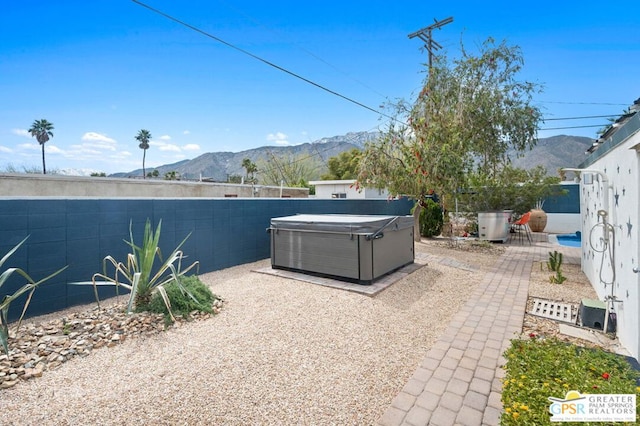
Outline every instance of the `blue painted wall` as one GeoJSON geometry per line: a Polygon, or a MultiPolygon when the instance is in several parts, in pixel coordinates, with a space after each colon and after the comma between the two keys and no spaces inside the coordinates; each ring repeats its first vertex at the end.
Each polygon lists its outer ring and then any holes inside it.
{"type": "Polygon", "coordinates": [[[565,195],[562,195],[546,198],[542,209],[547,213],[567,213],[580,214],[580,199],[579,184],[572,184],[570,185],[557,185],[562,190],[568,191],[565,195]]]}
{"type": "MultiPolygon", "coordinates": [[[[301,213],[312,214],[374,214],[407,215],[414,204],[408,200],[389,201],[383,200],[253,199],[20,199],[0,200],[0,258],[28,235],[28,240],[4,265],[1,272],[8,267],[21,267],[36,281],[67,265],[67,270],[36,289],[27,314],[33,316],[56,311],[71,306],[95,301],[92,286],[67,285],[71,282],[89,281],[94,273],[102,271],[102,259],[108,255],[125,262],[129,247],[123,240],[129,240],[129,229],[132,222],[134,241],[140,241],[147,218],[153,220],[154,228],[162,220],[160,241],[161,251],[168,254],[186,237],[191,234],[183,246],[189,264],[196,260],[200,262],[200,274],[270,257],[270,240],[267,231],[271,218],[301,213]]],[[[25,282],[14,275],[0,290],[0,297],[12,293],[25,282]]],[[[22,299],[13,304],[9,313],[10,319],[17,319],[22,308],[22,299]]],[[[115,294],[111,287],[102,287],[101,298],[115,294]]]]}

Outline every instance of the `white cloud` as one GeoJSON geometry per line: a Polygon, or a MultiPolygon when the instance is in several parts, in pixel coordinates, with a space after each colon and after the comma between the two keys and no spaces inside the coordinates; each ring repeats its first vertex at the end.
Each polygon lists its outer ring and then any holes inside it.
{"type": "Polygon", "coordinates": [[[84,145],[71,145],[70,148],[70,153],[71,151],[74,155],[93,156],[99,156],[103,154],[103,151],[101,151],[97,149],[92,148],[88,145],[86,144],[82,144],[84,145]]]}
{"type": "Polygon", "coordinates": [[[182,149],[185,151],[198,151],[201,149],[199,145],[197,144],[187,144],[182,147],[182,149]]]}
{"type": "Polygon", "coordinates": [[[84,142],[80,145],[75,145],[82,153],[94,150],[103,151],[116,151],[117,147],[117,141],[111,138],[106,135],[95,132],[87,132],[80,138],[84,142]]]}
{"type": "Polygon", "coordinates": [[[277,145],[289,145],[288,136],[285,134],[281,132],[276,132],[275,134],[273,133],[268,134],[266,138],[268,142],[273,142],[277,145]]]}
{"type": "Polygon", "coordinates": [[[84,167],[91,167],[95,165],[101,165],[106,160],[108,161],[114,158],[118,158],[122,155],[118,153],[118,144],[116,140],[105,134],[90,131],[83,134],[80,138],[80,142],[70,145],[64,150],[59,148],[54,145],[50,146],[47,144],[46,149],[48,153],[60,155],[67,159],[82,165],[84,167]]]}
{"type": "Polygon", "coordinates": [[[14,151],[11,149],[0,145],[0,152],[8,153],[12,153],[14,151]]]}
{"type": "Polygon", "coordinates": [[[182,151],[180,147],[178,145],[166,143],[166,142],[158,140],[154,140],[149,143],[151,147],[156,147],[159,151],[180,152],[182,151]]]}
{"type": "Polygon", "coordinates": [[[176,145],[172,144],[161,144],[163,145],[159,145],[159,150],[162,151],[180,152],[182,151],[181,148],[176,145]]]}
{"type": "Polygon", "coordinates": [[[159,139],[164,140],[171,140],[171,136],[167,135],[163,135],[162,137],[161,135],[159,139]]]}
{"type": "Polygon", "coordinates": [[[25,143],[17,145],[20,148],[30,150],[39,150],[40,148],[38,143],[25,143]]]}
{"type": "Polygon", "coordinates": [[[80,138],[84,141],[92,142],[96,141],[100,142],[104,142],[112,144],[116,144],[115,140],[105,135],[99,133],[93,132],[87,132],[80,138]]]}
{"type": "Polygon", "coordinates": [[[181,133],[184,135],[189,135],[190,133],[190,131],[189,130],[185,130],[181,133]]]}
{"type": "Polygon", "coordinates": [[[64,154],[65,152],[56,146],[54,145],[50,145],[48,142],[45,146],[45,149],[46,153],[53,154],[64,154]]]}
{"type": "Polygon", "coordinates": [[[31,134],[25,129],[21,129],[15,128],[11,130],[12,133],[19,136],[27,137],[31,137],[31,134]]]}

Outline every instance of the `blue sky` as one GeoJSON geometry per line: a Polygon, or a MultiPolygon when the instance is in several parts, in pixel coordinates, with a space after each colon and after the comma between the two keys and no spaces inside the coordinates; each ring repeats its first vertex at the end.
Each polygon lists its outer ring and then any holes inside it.
{"type": "MultiPolygon", "coordinates": [[[[379,115],[286,74],[240,52],[171,21],[129,0],[20,0],[0,5],[0,170],[7,166],[41,168],[40,146],[26,131],[34,120],[44,118],[55,124],[54,138],[46,144],[47,169],[88,169],[110,173],[141,168],[142,154],[134,138],[139,129],[148,129],[154,137],[146,156],[148,168],[216,151],[240,151],[266,145],[292,145],[356,131],[373,131],[384,125],[379,115]]],[[[525,62],[521,78],[542,84],[545,91],[534,98],[546,118],[559,118],[618,114],[640,96],[640,5],[636,2],[513,2],[339,1],[145,0],[147,4],[249,52],[374,109],[385,102],[413,98],[423,82],[427,55],[418,39],[408,39],[410,33],[452,15],[454,21],[432,35],[452,57],[459,52],[460,40],[471,51],[489,36],[521,47],[525,62]]],[[[607,124],[606,118],[543,122],[540,129],[607,124]]],[[[560,134],[596,137],[597,127],[539,131],[540,138],[560,134]]]]}

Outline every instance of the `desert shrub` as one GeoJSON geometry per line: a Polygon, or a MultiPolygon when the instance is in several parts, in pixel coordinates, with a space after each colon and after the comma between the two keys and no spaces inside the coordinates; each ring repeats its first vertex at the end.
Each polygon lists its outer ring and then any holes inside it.
{"type": "MultiPolygon", "coordinates": [[[[180,286],[175,280],[168,283],[164,286],[165,291],[170,303],[171,311],[177,315],[187,316],[191,312],[196,311],[213,313],[212,304],[220,298],[213,294],[209,288],[195,275],[189,276],[179,276],[180,286]]],[[[139,310],[165,314],[169,318],[169,311],[165,302],[161,294],[155,293],[148,304],[149,305],[136,307],[139,310]]]]}
{"type": "Polygon", "coordinates": [[[440,235],[443,227],[443,214],[441,206],[431,199],[426,199],[422,210],[420,213],[420,232],[422,237],[431,237],[440,235]]]}
{"type": "MultiPolygon", "coordinates": [[[[100,302],[97,289],[98,285],[108,285],[115,286],[117,292],[120,286],[130,291],[129,299],[126,310],[131,313],[135,305],[136,310],[148,305],[154,295],[159,294],[168,305],[169,301],[166,297],[165,285],[183,276],[188,272],[199,265],[198,260],[183,270],[182,263],[184,255],[180,248],[186,241],[190,234],[165,258],[161,255],[159,244],[161,228],[161,219],[154,231],[151,225],[151,221],[147,218],[141,245],[136,244],[133,237],[132,222],[130,224],[130,240],[125,242],[131,247],[131,251],[127,256],[126,262],[120,262],[110,255],[103,258],[103,272],[94,274],[91,282],[77,282],[72,284],[81,285],[92,285],[98,306],[100,302]],[[113,268],[112,274],[108,272],[109,267],[113,268]],[[153,266],[158,259],[159,266],[153,266]]],[[[170,307],[168,316],[172,315],[170,307]]],[[[183,292],[190,293],[182,288],[183,292]]],[[[177,285],[181,285],[178,280],[177,285]]]]}

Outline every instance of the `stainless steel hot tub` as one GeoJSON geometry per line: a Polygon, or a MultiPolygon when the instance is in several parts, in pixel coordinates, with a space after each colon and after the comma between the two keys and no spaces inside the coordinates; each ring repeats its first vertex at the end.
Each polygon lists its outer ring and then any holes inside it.
{"type": "Polygon", "coordinates": [[[271,234],[271,268],[291,270],[334,277],[364,284],[370,284],[378,278],[414,261],[413,216],[353,215],[301,215],[273,218],[269,230],[271,234]]]}

